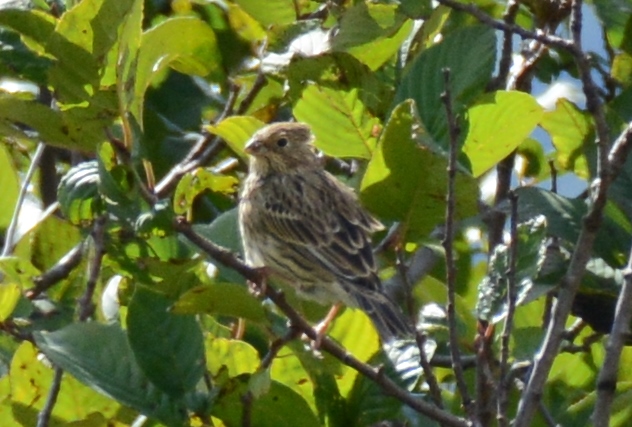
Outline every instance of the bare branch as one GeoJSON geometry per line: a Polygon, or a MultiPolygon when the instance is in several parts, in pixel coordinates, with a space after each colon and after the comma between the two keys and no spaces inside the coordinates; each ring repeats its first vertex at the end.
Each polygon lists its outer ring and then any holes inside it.
{"type": "Polygon", "coordinates": [[[93,249],[93,254],[89,262],[89,269],[85,292],[78,301],[79,305],[79,321],[85,321],[94,313],[94,305],[92,301],[95,288],[100,274],[103,257],[105,253],[104,241],[105,225],[106,220],[104,216],[95,220],[92,231],[93,249]]]}
{"type": "Polygon", "coordinates": [[[602,218],[607,199],[607,192],[610,185],[619,172],[626,160],[632,144],[632,122],[614,144],[607,158],[605,170],[600,171],[599,178],[595,183],[593,201],[582,223],[582,229],[579,236],[567,271],[562,281],[558,296],[554,306],[552,316],[541,351],[536,355],[533,369],[519,405],[514,427],[529,427],[539,401],[542,389],[545,383],[564,334],[564,327],[587,264],[592,254],[592,249],[602,218]]]}
{"type": "Polygon", "coordinates": [[[455,10],[461,11],[470,14],[482,23],[504,32],[506,31],[517,35],[524,39],[530,39],[538,41],[546,45],[563,49],[568,51],[574,55],[582,52],[578,51],[573,43],[568,40],[539,31],[535,32],[527,30],[517,25],[494,19],[478,8],[473,4],[461,3],[455,0],[437,0],[438,2],[455,10]]]}
{"type": "MultiPolygon", "coordinates": [[[[320,349],[332,355],[346,365],[354,369],[380,386],[385,393],[396,398],[416,411],[447,426],[460,427],[466,427],[471,425],[469,422],[422,400],[416,398],[408,392],[401,388],[377,369],[360,361],[332,340],[326,337],[322,337],[320,349]]],[[[261,289],[263,278],[261,272],[248,266],[227,249],[216,245],[194,232],[190,225],[182,218],[178,218],[174,224],[174,228],[215,260],[231,268],[256,285],[261,289]]],[[[265,294],[289,319],[292,325],[312,340],[317,340],[318,332],[288,304],[282,294],[269,285],[265,285],[265,294]]]]}
{"type": "Polygon", "coordinates": [[[500,365],[500,380],[498,390],[498,413],[497,415],[499,426],[506,427],[510,424],[507,415],[509,402],[508,397],[512,380],[508,374],[510,369],[509,362],[509,354],[510,350],[509,346],[516,306],[517,293],[516,286],[516,273],[518,253],[518,235],[517,231],[518,215],[518,203],[516,194],[512,191],[509,196],[511,207],[511,223],[510,227],[511,241],[509,270],[507,273],[507,311],[501,336],[500,365]]]}
{"type": "Polygon", "coordinates": [[[27,291],[26,294],[27,298],[32,299],[38,296],[55,284],[69,276],[71,271],[79,265],[83,256],[83,242],[80,242],[64,255],[54,266],[39,276],[34,278],[35,287],[27,291]]]}
{"type": "Polygon", "coordinates": [[[597,380],[597,398],[593,415],[592,422],[595,427],[608,427],[610,424],[610,410],[616,389],[618,368],[623,347],[630,337],[630,323],[632,320],[632,252],[631,250],[627,266],[624,270],[624,276],[625,280],[618,298],[612,330],[607,344],[606,353],[602,367],[597,380]]]}
{"type": "Polygon", "coordinates": [[[443,70],[445,89],[441,96],[446,113],[449,129],[449,156],[447,173],[448,177],[448,185],[446,197],[445,234],[442,244],[445,250],[446,264],[446,279],[448,291],[447,312],[450,350],[452,358],[452,363],[458,389],[463,403],[468,413],[472,417],[471,405],[472,401],[463,374],[463,369],[460,363],[461,357],[458,342],[458,337],[456,311],[456,267],[454,258],[453,245],[455,230],[454,220],[456,204],[455,186],[459,129],[453,114],[450,86],[450,70],[446,68],[443,70]]]}
{"type": "Polygon", "coordinates": [[[51,415],[59,394],[63,372],[62,368],[55,367],[53,380],[43,408],[38,414],[37,423],[37,427],[48,427],[51,415]]]}

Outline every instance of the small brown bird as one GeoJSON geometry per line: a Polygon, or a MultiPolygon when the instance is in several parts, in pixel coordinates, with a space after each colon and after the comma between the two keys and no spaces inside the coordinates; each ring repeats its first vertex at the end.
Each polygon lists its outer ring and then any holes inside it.
{"type": "Polygon", "coordinates": [[[239,222],[247,264],[255,267],[266,267],[270,272],[296,288],[299,295],[323,304],[337,304],[341,302],[352,307],[359,307],[369,315],[383,339],[387,341],[412,334],[413,329],[400,310],[383,292],[371,246],[370,234],[384,227],[362,208],[352,190],[341,183],[332,175],[325,171],[311,144],[313,137],[309,127],[305,124],[285,122],[272,124],[256,132],[244,149],[251,156],[249,170],[239,205],[239,222]]]}

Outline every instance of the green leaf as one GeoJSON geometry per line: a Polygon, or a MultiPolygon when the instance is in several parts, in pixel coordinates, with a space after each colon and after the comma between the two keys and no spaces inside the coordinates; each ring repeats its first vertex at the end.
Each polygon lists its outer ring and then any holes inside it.
{"type": "Polygon", "coordinates": [[[488,170],[516,149],[531,133],[542,117],[543,109],[532,96],[523,92],[511,91],[513,92],[498,91],[493,93],[486,94],[477,100],[473,106],[468,109],[468,131],[463,147],[463,151],[469,159],[473,176],[478,177],[488,170]]]}
{"type": "Polygon", "coordinates": [[[0,120],[11,123],[16,122],[26,125],[36,130],[39,134],[39,138],[50,144],[63,147],[72,148],[87,148],[82,142],[71,139],[68,127],[61,113],[50,109],[40,103],[33,101],[22,100],[4,96],[0,96],[0,120]]]}
{"type": "Polygon", "coordinates": [[[234,194],[239,181],[235,177],[224,175],[215,174],[203,168],[199,168],[183,176],[177,185],[173,199],[173,203],[175,214],[183,214],[192,208],[195,198],[208,189],[212,192],[226,194],[234,194]]]}
{"type": "Polygon", "coordinates": [[[340,28],[333,39],[332,46],[333,51],[350,53],[372,70],[376,70],[397,53],[404,40],[409,36],[412,29],[412,21],[407,19],[399,10],[396,4],[379,4],[359,2],[344,13],[340,20],[340,28]]]}
{"type": "Polygon", "coordinates": [[[628,53],[622,53],[615,56],[613,61],[611,74],[614,79],[621,83],[625,86],[630,86],[632,83],[632,55],[628,53]]]}
{"type": "Polygon", "coordinates": [[[455,115],[463,114],[464,106],[471,102],[483,91],[491,76],[495,62],[496,48],[496,37],[493,29],[485,26],[474,26],[461,29],[451,33],[440,43],[424,51],[416,57],[407,69],[399,87],[394,101],[396,105],[409,98],[416,102],[422,122],[432,137],[443,146],[447,147],[448,126],[444,106],[441,100],[441,94],[445,89],[444,78],[441,69],[450,68],[450,80],[449,84],[455,115]]]}
{"type": "Polygon", "coordinates": [[[4,145],[0,145],[0,188],[2,188],[2,192],[0,192],[0,206],[5,207],[0,210],[0,229],[6,229],[10,223],[13,216],[13,209],[17,201],[20,185],[15,167],[8,151],[4,145]]]}
{"type": "MultiPolygon", "coordinates": [[[[575,199],[570,199],[542,189],[533,187],[522,187],[517,190],[519,219],[521,222],[539,215],[544,215],[547,220],[547,233],[552,236],[558,237],[573,245],[577,240],[581,229],[582,219],[588,210],[586,204],[583,200],[575,199]]],[[[630,232],[627,227],[608,213],[610,208],[607,206],[601,227],[596,238],[593,249],[595,255],[603,259],[614,267],[620,267],[624,265],[629,251],[630,232]]]]}
{"type": "MultiPolygon", "coordinates": [[[[333,339],[340,343],[347,351],[362,362],[368,362],[373,355],[380,349],[380,343],[379,336],[373,324],[367,315],[360,310],[347,308],[344,312],[336,318],[331,327],[328,335],[333,339]]],[[[336,376],[336,380],[341,397],[346,398],[359,374],[356,370],[344,365],[336,376]]]]}
{"type": "MultiPolygon", "coordinates": [[[[539,216],[518,225],[516,244],[517,244],[517,256],[515,274],[516,303],[520,304],[524,302],[541,265],[540,260],[547,240],[546,227],[546,221],[544,216],[539,216]]],[[[506,315],[507,305],[506,306],[507,297],[511,247],[505,244],[501,244],[496,246],[490,260],[487,276],[480,283],[478,289],[478,299],[476,309],[477,317],[494,323],[503,319],[506,315]]]]}
{"type": "Polygon", "coordinates": [[[221,59],[214,31],[202,20],[191,17],[176,17],[165,21],[143,34],[141,39],[136,70],[134,90],[134,97],[128,108],[139,123],[142,123],[142,104],[146,90],[153,79],[168,67],[185,74],[190,74],[204,76],[214,72],[220,72],[221,59]]]}
{"type": "Polygon", "coordinates": [[[245,11],[256,20],[266,27],[271,26],[287,25],[293,23],[297,18],[295,11],[296,4],[291,0],[268,0],[263,8],[259,0],[236,0],[236,3],[245,11]]]}
{"type": "Polygon", "coordinates": [[[220,136],[234,152],[244,159],[247,156],[244,150],[245,145],[255,132],[263,127],[266,124],[254,117],[248,116],[233,116],[223,120],[218,125],[210,125],[206,127],[206,130],[213,134],[220,136]]]}
{"type": "MultiPolygon", "coordinates": [[[[238,213],[236,208],[227,211],[223,213],[210,224],[201,224],[193,226],[195,231],[211,241],[236,253],[243,254],[242,244],[240,234],[238,227],[238,213]]],[[[219,279],[223,281],[234,283],[245,284],[244,278],[232,269],[226,267],[222,264],[215,265],[219,271],[219,279]]]]}
{"type": "Polygon", "coordinates": [[[15,283],[22,289],[33,287],[33,278],[41,273],[29,260],[21,257],[9,256],[11,257],[0,257],[0,271],[4,277],[1,283],[15,283]]]}
{"type": "Polygon", "coordinates": [[[10,317],[18,303],[21,293],[20,286],[16,283],[6,283],[3,279],[3,283],[0,283],[0,323],[4,322],[4,321],[10,317]]]}
{"type": "Polygon", "coordinates": [[[0,24],[12,29],[21,35],[28,47],[39,53],[43,53],[45,50],[44,46],[50,41],[52,35],[55,30],[56,20],[52,15],[36,10],[20,10],[12,8],[0,9],[0,24]]]}
{"type": "Polygon", "coordinates": [[[556,149],[556,159],[559,166],[564,170],[571,171],[583,178],[588,178],[590,174],[588,167],[588,162],[584,151],[584,147],[590,140],[593,133],[593,125],[591,116],[587,112],[580,110],[572,103],[564,98],[557,101],[556,110],[549,112],[545,112],[541,122],[542,128],[548,132],[556,149]]]}
{"type": "Polygon", "coordinates": [[[622,49],[628,53],[632,53],[632,38],[629,32],[630,25],[632,24],[632,4],[627,0],[595,0],[594,3],[596,7],[596,14],[603,25],[609,42],[612,47],[622,49]]]}
{"type": "Polygon", "coordinates": [[[189,290],[180,297],[173,307],[173,312],[183,314],[193,314],[206,313],[214,315],[223,315],[248,319],[257,322],[262,322],[266,319],[264,310],[261,304],[255,297],[250,294],[245,286],[232,283],[213,283],[209,285],[199,286],[189,290]]]}
{"type": "Polygon", "coordinates": [[[353,56],[345,52],[334,52],[311,57],[293,57],[287,72],[290,87],[289,95],[293,102],[300,99],[306,81],[312,81],[321,86],[327,87],[333,90],[342,90],[347,91],[353,88],[358,88],[358,97],[371,113],[377,117],[383,116],[390,107],[394,94],[390,85],[353,56]]]}
{"type": "MultiPolygon", "coordinates": [[[[251,411],[251,427],[295,427],[298,419],[302,427],[317,427],[321,425],[303,398],[289,388],[273,380],[267,393],[253,401],[251,411]]],[[[249,388],[250,375],[244,374],[230,380],[225,384],[213,406],[212,411],[213,416],[223,421],[225,425],[241,425],[243,410],[243,397],[249,388]]]]}
{"type": "MultiPolygon", "coordinates": [[[[184,406],[182,402],[173,399],[156,388],[147,378],[136,362],[124,332],[117,324],[105,325],[94,322],[72,324],[62,329],[52,332],[34,332],[34,338],[38,347],[55,365],[60,367],[90,387],[146,414],[157,418],[168,424],[180,425],[183,421],[184,406]]],[[[153,330],[152,337],[157,334],[153,330]]]]}
{"type": "Polygon", "coordinates": [[[194,388],[204,373],[204,354],[203,337],[199,326],[194,316],[178,315],[168,312],[172,302],[165,297],[142,286],[137,286],[128,308],[127,323],[129,342],[137,362],[147,377],[160,389],[167,394],[175,398],[179,398],[194,388]]]}
{"type": "MultiPolygon", "coordinates": [[[[353,387],[347,399],[346,414],[348,420],[353,420],[353,425],[362,426],[378,425],[384,420],[390,420],[403,419],[401,414],[402,404],[399,400],[393,397],[385,395],[383,388],[371,380],[360,374],[354,383],[353,387]]],[[[378,354],[367,363],[373,366],[381,366],[383,371],[383,375],[389,378],[395,378],[396,376],[392,365],[382,354],[378,354]]],[[[403,386],[402,381],[395,381],[399,386],[403,386]]]]}
{"type": "Polygon", "coordinates": [[[82,237],[80,231],[68,222],[57,216],[51,215],[39,223],[35,229],[28,236],[31,242],[31,259],[35,266],[44,271],[50,268],[67,254],[73,247],[79,243],[82,237]]]}
{"type": "MultiPolygon", "coordinates": [[[[414,102],[409,100],[404,102],[395,108],[387,125],[379,140],[378,145],[364,175],[361,186],[361,197],[366,206],[381,218],[401,222],[404,228],[403,232],[411,234],[410,238],[426,235],[437,225],[444,221],[447,184],[447,160],[425,132],[414,107],[414,102]]],[[[465,172],[458,172],[456,179],[456,218],[461,219],[475,215],[477,211],[478,187],[477,182],[465,172]]]]}
{"type": "Polygon", "coordinates": [[[379,131],[380,121],[368,112],[365,106],[359,98],[358,88],[353,88],[347,91],[332,89],[310,83],[304,90],[300,100],[298,100],[293,110],[294,116],[300,121],[310,125],[316,138],[315,145],[329,155],[336,157],[347,157],[370,158],[376,143],[376,135],[379,131]]]}
{"type": "Polygon", "coordinates": [[[233,378],[242,374],[249,374],[254,373],[260,364],[260,359],[256,349],[246,342],[237,340],[209,336],[206,340],[206,359],[208,369],[212,376],[217,376],[222,369],[227,369],[229,378],[233,378]]]}
{"type": "MultiPolygon", "coordinates": [[[[28,342],[23,342],[13,356],[9,375],[11,386],[11,403],[17,407],[33,409],[32,421],[27,425],[36,425],[36,411],[43,409],[53,378],[53,369],[42,362],[40,351],[28,342]]],[[[53,408],[52,419],[65,425],[77,420],[84,420],[91,412],[100,412],[105,419],[113,419],[122,408],[110,399],[95,392],[68,375],[64,375],[61,388],[53,408]]]]}
{"type": "Polygon", "coordinates": [[[59,185],[58,192],[58,199],[62,213],[73,225],[84,225],[89,224],[99,215],[103,212],[104,205],[99,192],[99,184],[100,180],[99,175],[98,166],[96,161],[84,162],[70,169],[62,179],[59,185]]]}

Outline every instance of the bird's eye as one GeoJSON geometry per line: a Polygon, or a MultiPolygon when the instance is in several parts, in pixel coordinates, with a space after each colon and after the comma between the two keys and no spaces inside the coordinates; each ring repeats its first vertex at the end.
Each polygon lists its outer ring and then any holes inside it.
{"type": "Polygon", "coordinates": [[[283,147],[287,146],[288,142],[289,141],[285,138],[281,138],[277,140],[277,146],[282,147],[283,147]]]}

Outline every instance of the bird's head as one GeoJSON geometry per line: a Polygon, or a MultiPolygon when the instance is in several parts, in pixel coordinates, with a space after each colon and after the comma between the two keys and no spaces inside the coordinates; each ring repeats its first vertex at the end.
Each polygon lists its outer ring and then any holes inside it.
{"type": "Polygon", "coordinates": [[[309,127],[303,123],[281,122],[269,125],[256,132],[245,146],[245,152],[251,156],[251,169],[255,168],[259,173],[287,173],[317,167],[321,164],[312,145],[313,136],[309,127]]]}

